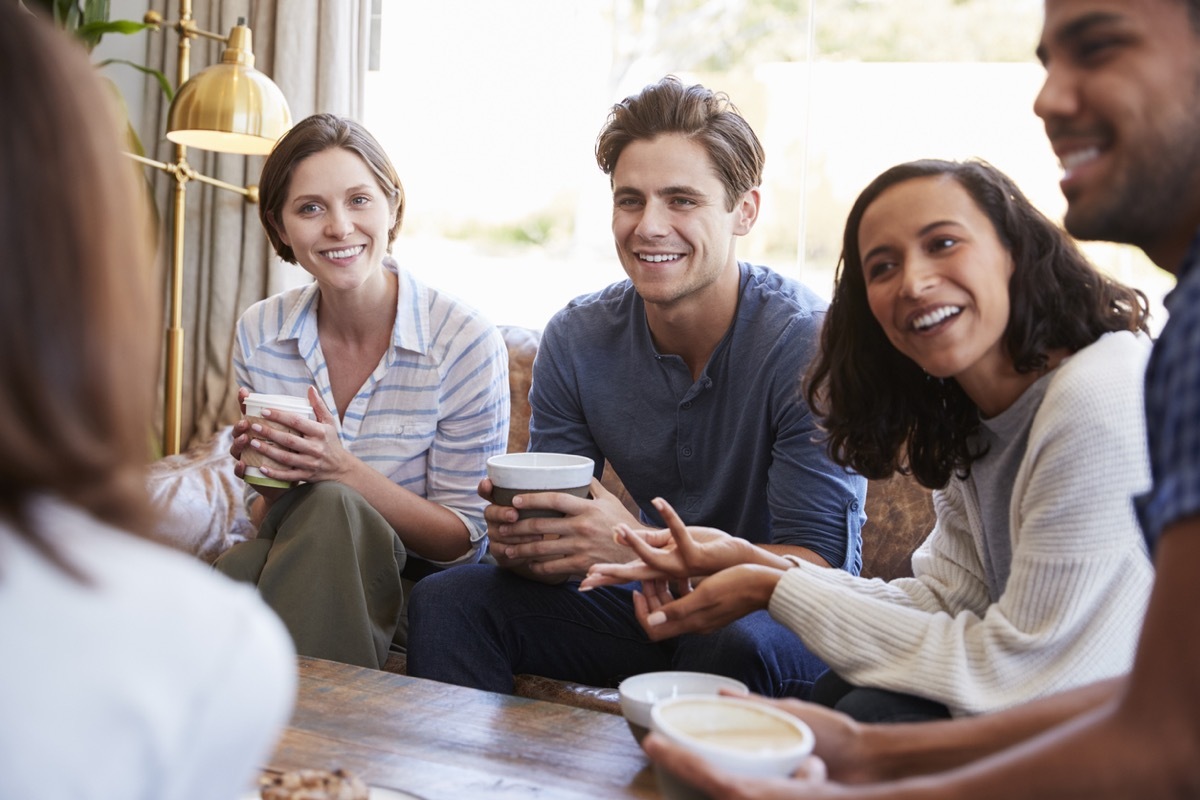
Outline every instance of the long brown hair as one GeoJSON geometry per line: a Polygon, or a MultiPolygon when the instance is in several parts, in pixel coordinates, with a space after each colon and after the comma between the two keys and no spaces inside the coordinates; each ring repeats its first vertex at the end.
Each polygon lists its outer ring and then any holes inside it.
{"type": "Polygon", "coordinates": [[[1001,341],[1017,372],[1026,373],[1044,369],[1050,350],[1078,351],[1110,331],[1147,331],[1147,301],[1143,293],[1110,279],[1089,263],[1068,235],[1036,209],[1009,178],[986,162],[923,160],[894,166],[877,177],[858,197],[847,219],[835,290],[822,331],[819,353],[810,367],[805,390],[809,405],[823,420],[832,459],[874,480],[909,471],[927,488],[942,488],[954,473],[967,476],[971,462],[983,454],[971,451],[970,440],[979,427],[978,409],[954,380],[934,380],[893,346],[869,308],[857,235],[865,211],[884,191],[906,180],[947,175],[963,187],[991,222],[1001,242],[1012,256],[1015,268],[1009,283],[1010,317],[1001,341]]]}
{"type": "Polygon", "coordinates": [[[32,499],[54,495],[113,525],[141,534],[150,530],[143,469],[150,452],[157,313],[149,289],[152,250],[145,193],[136,186],[136,167],[123,156],[109,90],[99,81],[81,46],[14,3],[0,3],[0,96],[5,112],[0,128],[0,358],[0,517],[52,558],[54,549],[28,516],[32,499]]]}

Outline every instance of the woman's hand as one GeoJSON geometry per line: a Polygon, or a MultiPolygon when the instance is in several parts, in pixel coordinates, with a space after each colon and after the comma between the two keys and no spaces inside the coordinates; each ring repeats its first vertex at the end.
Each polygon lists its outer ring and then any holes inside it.
{"type": "Polygon", "coordinates": [[[643,582],[643,590],[633,594],[635,614],[651,640],[657,641],[688,633],[710,633],[754,611],[766,608],[777,584],[786,571],[760,565],[742,564],[719,572],[702,580],[683,596],[675,599],[668,589],[667,582],[661,579],[643,582]]]}
{"type": "Polygon", "coordinates": [[[622,564],[599,563],[590,567],[587,576],[580,586],[581,590],[636,580],[646,581],[658,578],[673,578],[679,580],[709,575],[734,565],[750,562],[760,563],[765,559],[774,564],[774,556],[746,541],[714,528],[685,525],[669,503],[660,497],[652,501],[668,526],[667,530],[635,530],[626,525],[617,526],[614,533],[615,541],[632,549],[639,556],[638,560],[622,564]]]}
{"type": "Polygon", "coordinates": [[[289,482],[299,481],[314,482],[330,480],[343,482],[355,459],[342,447],[334,417],[325,405],[315,387],[309,386],[307,397],[314,411],[314,420],[292,413],[271,409],[264,410],[263,414],[284,428],[277,429],[255,423],[250,429],[255,437],[248,444],[281,466],[260,468],[265,476],[289,482]]]}

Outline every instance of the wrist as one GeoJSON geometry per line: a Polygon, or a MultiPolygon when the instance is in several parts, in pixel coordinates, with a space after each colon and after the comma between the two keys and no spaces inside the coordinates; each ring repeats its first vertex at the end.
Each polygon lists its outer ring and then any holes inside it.
{"type": "Polygon", "coordinates": [[[752,579],[746,582],[751,588],[754,603],[756,608],[765,609],[769,607],[771,598],[784,572],[773,567],[758,565],[747,565],[748,569],[752,570],[752,579]]]}

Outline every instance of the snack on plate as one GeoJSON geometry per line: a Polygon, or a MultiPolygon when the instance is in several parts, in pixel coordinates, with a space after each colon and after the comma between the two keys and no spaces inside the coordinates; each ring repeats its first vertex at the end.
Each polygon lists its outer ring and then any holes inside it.
{"type": "Polygon", "coordinates": [[[332,771],[313,769],[307,769],[262,776],[260,782],[260,797],[264,800],[369,800],[369,789],[362,780],[341,769],[332,771]]]}

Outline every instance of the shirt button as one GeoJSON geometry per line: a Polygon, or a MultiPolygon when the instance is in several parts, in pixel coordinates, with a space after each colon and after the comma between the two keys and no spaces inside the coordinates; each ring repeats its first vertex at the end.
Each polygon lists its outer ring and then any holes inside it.
{"type": "Polygon", "coordinates": [[[692,448],[688,447],[683,447],[681,452],[684,457],[690,457],[692,454],[692,448]]]}
{"type": "Polygon", "coordinates": [[[693,404],[692,401],[686,401],[682,404],[682,408],[686,410],[691,408],[693,404]]]}

